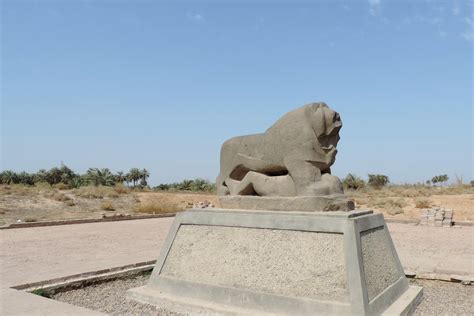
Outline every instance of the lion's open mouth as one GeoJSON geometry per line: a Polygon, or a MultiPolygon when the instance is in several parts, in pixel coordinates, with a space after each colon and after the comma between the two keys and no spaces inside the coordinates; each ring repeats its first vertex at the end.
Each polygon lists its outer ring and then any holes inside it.
{"type": "Polygon", "coordinates": [[[335,148],[334,145],[330,144],[332,145],[326,146],[322,146],[322,149],[327,152],[328,152],[334,149],[335,148]]]}

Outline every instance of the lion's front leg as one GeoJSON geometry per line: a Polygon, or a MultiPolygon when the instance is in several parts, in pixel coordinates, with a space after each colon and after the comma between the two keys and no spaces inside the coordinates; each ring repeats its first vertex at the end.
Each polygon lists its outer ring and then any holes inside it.
{"type": "Polygon", "coordinates": [[[316,182],[321,181],[321,171],[312,163],[306,160],[287,158],[285,161],[285,165],[294,183],[297,196],[314,196],[315,194],[314,190],[311,188],[311,184],[313,184],[316,182]]]}

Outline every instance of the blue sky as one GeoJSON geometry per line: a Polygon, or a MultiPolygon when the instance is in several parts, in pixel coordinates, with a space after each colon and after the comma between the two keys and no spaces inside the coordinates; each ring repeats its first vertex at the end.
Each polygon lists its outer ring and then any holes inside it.
{"type": "Polygon", "coordinates": [[[471,180],[473,165],[472,61],[473,30],[473,1],[274,1],[227,1],[219,3],[211,1],[168,2],[160,1],[3,1],[1,11],[1,169],[34,171],[59,165],[61,161],[78,172],[83,172],[89,167],[108,167],[115,171],[135,167],[148,168],[151,172],[150,184],[200,177],[212,180],[218,175],[220,145],[232,136],[262,132],[283,114],[306,103],[322,100],[340,113],[344,124],[333,174],[343,177],[350,171],[365,178],[368,173],[384,173],[395,183],[424,181],[437,174],[463,175],[465,180],[471,180]]]}

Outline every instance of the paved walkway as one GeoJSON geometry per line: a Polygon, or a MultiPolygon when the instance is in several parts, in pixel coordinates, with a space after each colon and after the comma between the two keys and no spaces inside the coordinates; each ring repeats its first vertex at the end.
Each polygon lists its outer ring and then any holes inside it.
{"type": "MultiPolygon", "coordinates": [[[[23,292],[9,289],[11,286],[42,281],[66,276],[156,259],[172,222],[173,218],[152,219],[72,225],[0,230],[0,315],[14,314],[38,314],[37,307],[41,305],[48,315],[55,315],[52,311],[58,302],[37,297],[32,300],[26,299],[32,296],[23,292]]],[[[444,228],[424,227],[393,223],[388,226],[405,270],[417,273],[430,273],[464,275],[473,275],[474,252],[473,247],[474,227],[444,228]]],[[[56,314],[78,314],[88,311],[62,303],[56,314]]]]}

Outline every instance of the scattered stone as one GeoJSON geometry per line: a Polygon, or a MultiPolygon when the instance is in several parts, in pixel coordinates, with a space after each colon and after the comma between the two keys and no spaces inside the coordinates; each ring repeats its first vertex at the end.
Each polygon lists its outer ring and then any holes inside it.
{"type": "Polygon", "coordinates": [[[193,204],[192,205],[193,208],[214,208],[215,206],[210,201],[206,200],[202,201],[200,201],[193,204]]]}

